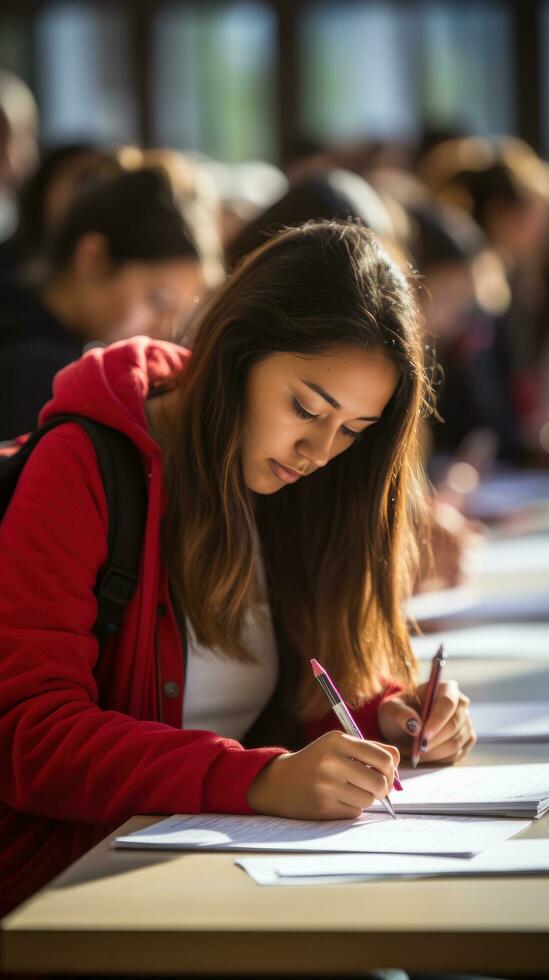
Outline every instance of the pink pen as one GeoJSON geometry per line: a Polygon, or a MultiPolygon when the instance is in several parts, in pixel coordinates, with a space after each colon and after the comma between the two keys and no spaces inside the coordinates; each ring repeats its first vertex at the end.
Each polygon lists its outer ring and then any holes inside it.
{"type": "MultiPolygon", "coordinates": [[[[311,659],[310,663],[315,677],[328,699],[331,707],[347,734],[364,740],[364,737],[356,724],[335,685],[326,670],[320,665],[316,659],[311,659]]],[[[396,814],[388,796],[380,800],[380,801],[389,814],[396,820],[396,814]]],[[[399,778],[397,769],[395,769],[394,788],[400,792],[403,788],[399,778]]]]}

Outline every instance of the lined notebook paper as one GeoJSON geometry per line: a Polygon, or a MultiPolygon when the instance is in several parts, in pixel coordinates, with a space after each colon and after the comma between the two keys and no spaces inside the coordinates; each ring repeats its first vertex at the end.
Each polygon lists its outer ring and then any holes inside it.
{"type": "MultiPolygon", "coordinates": [[[[457,768],[453,767],[428,771],[399,771],[404,789],[402,793],[391,792],[390,797],[396,813],[465,815],[476,816],[514,816],[528,818],[539,818],[549,809],[549,763],[518,765],[480,766],[457,768]]],[[[375,812],[382,804],[376,803],[369,812],[375,812]]]]}
{"type": "Polygon", "coordinates": [[[234,863],[246,871],[258,885],[300,885],[337,884],[384,879],[474,875],[521,875],[549,874],[549,839],[508,840],[470,859],[442,857],[387,854],[280,856],[237,858],[234,863]]]}
{"type": "Polygon", "coordinates": [[[376,852],[470,856],[513,836],[528,826],[527,822],[432,816],[420,817],[404,816],[394,820],[383,810],[382,814],[366,813],[356,820],[316,821],[291,820],[267,816],[201,815],[175,815],[138,832],[115,838],[113,846],[183,850],[223,850],[345,852],[376,852]]]}

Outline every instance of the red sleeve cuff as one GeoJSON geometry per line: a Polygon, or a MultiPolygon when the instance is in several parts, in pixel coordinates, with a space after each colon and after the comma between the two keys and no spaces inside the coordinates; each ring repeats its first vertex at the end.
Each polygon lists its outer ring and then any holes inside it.
{"type": "Polygon", "coordinates": [[[380,742],[386,742],[379,727],[378,716],[378,710],[381,704],[400,693],[404,689],[400,683],[389,680],[384,680],[384,689],[370,702],[353,712],[355,719],[360,726],[362,716],[361,712],[367,713],[367,717],[363,723],[363,734],[372,740],[380,742]]]}
{"type": "Polygon", "coordinates": [[[203,783],[202,802],[202,812],[218,813],[249,814],[256,813],[248,804],[247,796],[250,785],[263,767],[276,757],[287,752],[287,749],[280,747],[245,749],[241,747],[231,747],[224,750],[213,762],[203,783]]]}

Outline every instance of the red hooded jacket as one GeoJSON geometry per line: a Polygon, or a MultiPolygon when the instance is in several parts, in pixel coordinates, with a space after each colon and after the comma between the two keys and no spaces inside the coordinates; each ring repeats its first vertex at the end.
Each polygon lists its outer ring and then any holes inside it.
{"type": "MultiPolygon", "coordinates": [[[[245,749],[240,743],[211,732],[181,729],[184,657],[160,552],[160,521],[165,503],[161,451],[147,429],[144,401],[152,384],[184,368],[191,353],[172,344],[141,338],[91,351],[55,376],[53,398],[41,412],[41,423],[65,411],[85,415],[123,431],[140,450],[148,478],[149,504],[139,581],[118,636],[110,640],[100,662],[93,628],[97,612],[93,586],[107,555],[107,507],[95,451],[85,431],[76,423],[63,424],[46,435],[30,456],[0,527],[0,914],[7,912],[132,815],[207,812],[251,813],[246,791],[261,768],[284,749],[279,747],[245,749]]],[[[354,714],[369,738],[380,739],[376,707],[396,688],[391,688],[354,714]]],[[[338,725],[331,711],[304,731],[311,739],[338,725]]]]}

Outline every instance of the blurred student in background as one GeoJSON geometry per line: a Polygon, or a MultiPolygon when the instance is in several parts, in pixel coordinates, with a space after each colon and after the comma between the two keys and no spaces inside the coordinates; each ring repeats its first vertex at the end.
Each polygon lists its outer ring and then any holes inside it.
{"type": "MultiPolygon", "coordinates": [[[[25,82],[9,71],[0,70],[0,245],[12,234],[17,222],[17,206],[16,195],[19,188],[33,171],[38,161],[37,133],[38,129],[38,112],[34,97],[25,82]]],[[[2,259],[0,253],[0,272],[2,267],[2,259]]]]}
{"type": "Polygon", "coordinates": [[[74,201],[52,240],[48,257],[48,275],[38,289],[12,288],[9,300],[5,296],[0,315],[0,438],[8,439],[34,428],[40,408],[50,397],[53,374],[81,355],[83,346],[95,341],[106,342],[138,334],[169,337],[179,323],[197,303],[204,286],[197,248],[165,177],[153,170],[141,170],[104,180],[88,188],[74,201]]]}
{"type": "Polygon", "coordinates": [[[437,407],[443,422],[434,422],[431,427],[433,450],[455,453],[468,435],[479,428],[487,428],[494,432],[498,445],[507,452],[518,445],[519,438],[515,415],[508,401],[504,382],[499,370],[495,311],[509,301],[509,290],[503,267],[488,247],[484,235],[472,218],[456,209],[433,202],[409,207],[410,232],[408,244],[414,265],[419,274],[419,294],[427,331],[435,337],[438,360],[443,370],[437,407]]]}
{"type": "Polygon", "coordinates": [[[528,426],[540,394],[538,363],[540,352],[538,324],[546,293],[543,265],[549,228],[549,168],[528,145],[515,138],[505,137],[498,140],[471,138],[444,142],[423,159],[420,170],[438,198],[458,206],[469,214],[482,228],[491,247],[504,264],[510,287],[508,307],[493,321],[493,347],[497,373],[504,390],[506,401],[515,419],[515,433],[509,432],[499,451],[507,457],[523,459],[529,448],[528,426]]]}
{"type": "Polygon", "coordinates": [[[197,160],[200,168],[215,187],[219,205],[219,232],[224,247],[228,245],[247,225],[268,208],[288,190],[288,180],[282,171],[271,163],[260,160],[250,160],[237,163],[223,163],[199,156],[197,160]]]}
{"type": "Polygon", "coordinates": [[[106,151],[86,141],[57,146],[44,152],[36,169],[21,186],[18,195],[18,223],[10,237],[0,245],[0,268],[3,279],[19,279],[31,281],[45,274],[49,244],[71,203],[87,184],[102,177],[115,176],[124,171],[114,151],[106,151]]]}
{"type": "Polygon", "coordinates": [[[200,256],[203,277],[208,290],[212,290],[223,282],[225,276],[223,251],[221,239],[221,207],[215,183],[207,167],[186,154],[173,149],[156,148],[140,151],[140,166],[156,168],[161,171],[169,181],[175,201],[184,214],[187,221],[192,227],[194,241],[200,256]]]}
{"type": "Polygon", "coordinates": [[[285,226],[303,223],[310,220],[327,219],[359,219],[386,241],[394,236],[390,217],[383,202],[373,188],[356,174],[340,169],[332,169],[321,173],[312,173],[295,181],[282,196],[248,223],[226,247],[227,265],[233,269],[240,259],[264,243],[267,237],[285,226]]]}

